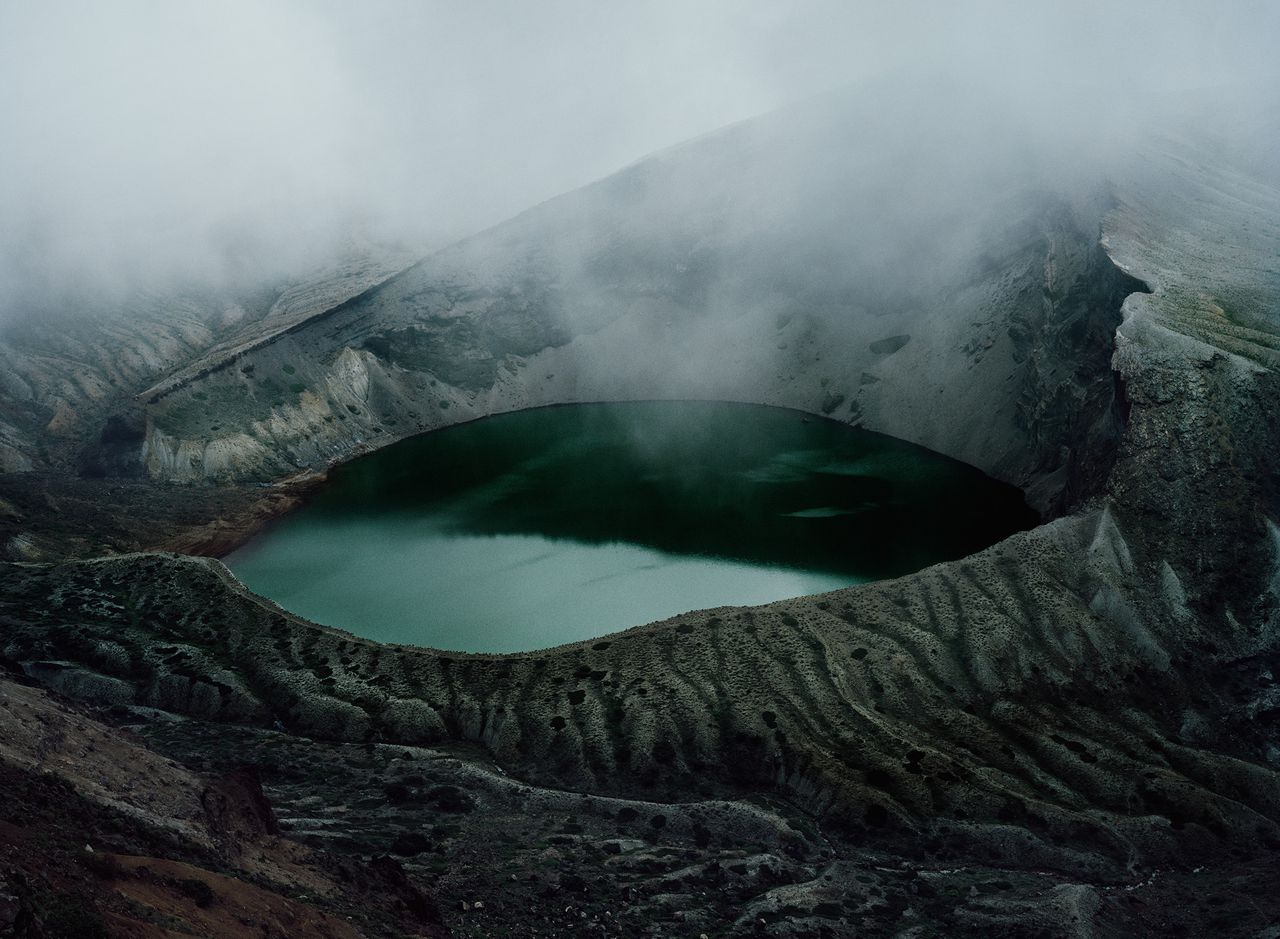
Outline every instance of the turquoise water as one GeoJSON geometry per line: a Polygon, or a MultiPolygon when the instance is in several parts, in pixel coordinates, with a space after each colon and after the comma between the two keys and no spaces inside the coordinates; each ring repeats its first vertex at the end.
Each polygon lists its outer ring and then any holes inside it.
{"type": "Polygon", "coordinates": [[[639,402],[554,407],[503,415],[412,438],[338,468],[317,498],[223,560],[246,585],[306,618],[377,640],[472,652],[523,651],[582,640],[694,609],[768,602],[900,574],[971,553],[1037,521],[1018,491],[970,467],[892,438],[775,408],[711,402],[639,402]]]}

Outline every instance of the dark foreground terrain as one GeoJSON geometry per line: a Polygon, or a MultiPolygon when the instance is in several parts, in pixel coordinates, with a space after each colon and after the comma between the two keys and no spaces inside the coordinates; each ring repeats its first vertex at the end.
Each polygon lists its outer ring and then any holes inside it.
{"type": "Polygon", "coordinates": [[[253,327],[224,326],[158,343],[136,369],[112,372],[50,333],[9,339],[3,417],[0,595],[1,720],[0,928],[22,935],[895,936],[1233,936],[1274,939],[1280,926],[1280,534],[1276,527],[1280,457],[1280,193],[1252,166],[1206,144],[1154,137],[1142,158],[1108,167],[1087,185],[1053,188],[1049,171],[956,181],[973,203],[913,211],[872,245],[805,236],[812,216],[841,232],[887,175],[928,170],[889,159],[846,179],[840,158],[787,177],[797,153],[822,153],[824,121],[868,117],[849,102],[772,117],[674,149],[423,261],[380,285],[271,323],[272,298],[245,307],[253,327]],[[1047,522],[967,558],[880,583],[758,607],[702,611],[546,652],[485,657],[381,645],[299,620],[244,589],[216,560],[157,550],[218,554],[297,498],[329,465],[418,431],[531,404],[658,397],[717,398],[794,406],[918,442],[1022,487],[1047,522]],[[780,203],[753,203],[764,177],[794,187],[780,203]]]}

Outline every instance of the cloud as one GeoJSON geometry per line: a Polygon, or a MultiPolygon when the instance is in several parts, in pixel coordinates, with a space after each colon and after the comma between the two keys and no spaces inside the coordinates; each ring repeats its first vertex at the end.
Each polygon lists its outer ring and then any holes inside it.
{"type": "Polygon", "coordinates": [[[539,2],[180,2],[121,0],[111,3],[11,0],[0,10],[0,316],[79,286],[115,291],[186,280],[252,279],[291,269],[323,255],[352,232],[432,246],[476,230],[671,143],[836,86],[900,70],[977,78],[1017,93],[1030,108],[1044,100],[1065,127],[1088,127],[1104,100],[1157,108],[1226,85],[1262,99],[1275,94],[1274,40],[1280,36],[1280,10],[1270,3],[1016,3],[680,2],[610,4],[573,0],[539,2]]]}

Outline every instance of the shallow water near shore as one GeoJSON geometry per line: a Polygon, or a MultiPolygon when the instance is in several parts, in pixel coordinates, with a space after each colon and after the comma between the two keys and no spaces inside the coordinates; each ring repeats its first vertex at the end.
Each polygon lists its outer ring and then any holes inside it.
{"type": "Polygon", "coordinates": [[[243,583],[299,615],[376,640],[471,652],[517,652],[587,639],[693,609],[762,603],[894,576],[974,552],[1038,521],[1016,490],[966,465],[904,442],[784,409],[738,404],[676,401],[562,406],[501,415],[415,437],[337,468],[315,499],[224,559],[243,583]]]}

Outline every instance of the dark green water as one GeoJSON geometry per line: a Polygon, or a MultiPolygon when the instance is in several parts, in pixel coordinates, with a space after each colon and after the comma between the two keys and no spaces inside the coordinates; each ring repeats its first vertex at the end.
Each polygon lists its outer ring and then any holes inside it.
{"type": "Polygon", "coordinates": [[[1018,491],[956,461],[895,439],[775,408],[710,402],[643,402],[555,407],[498,416],[410,439],[338,468],[318,498],[224,560],[246,585],[302,616],[382,641],[478,652],[530,650],[588,638],[702,607],[765,602],[897,575],[974,552],[1037,521],[1018,491]]]}

